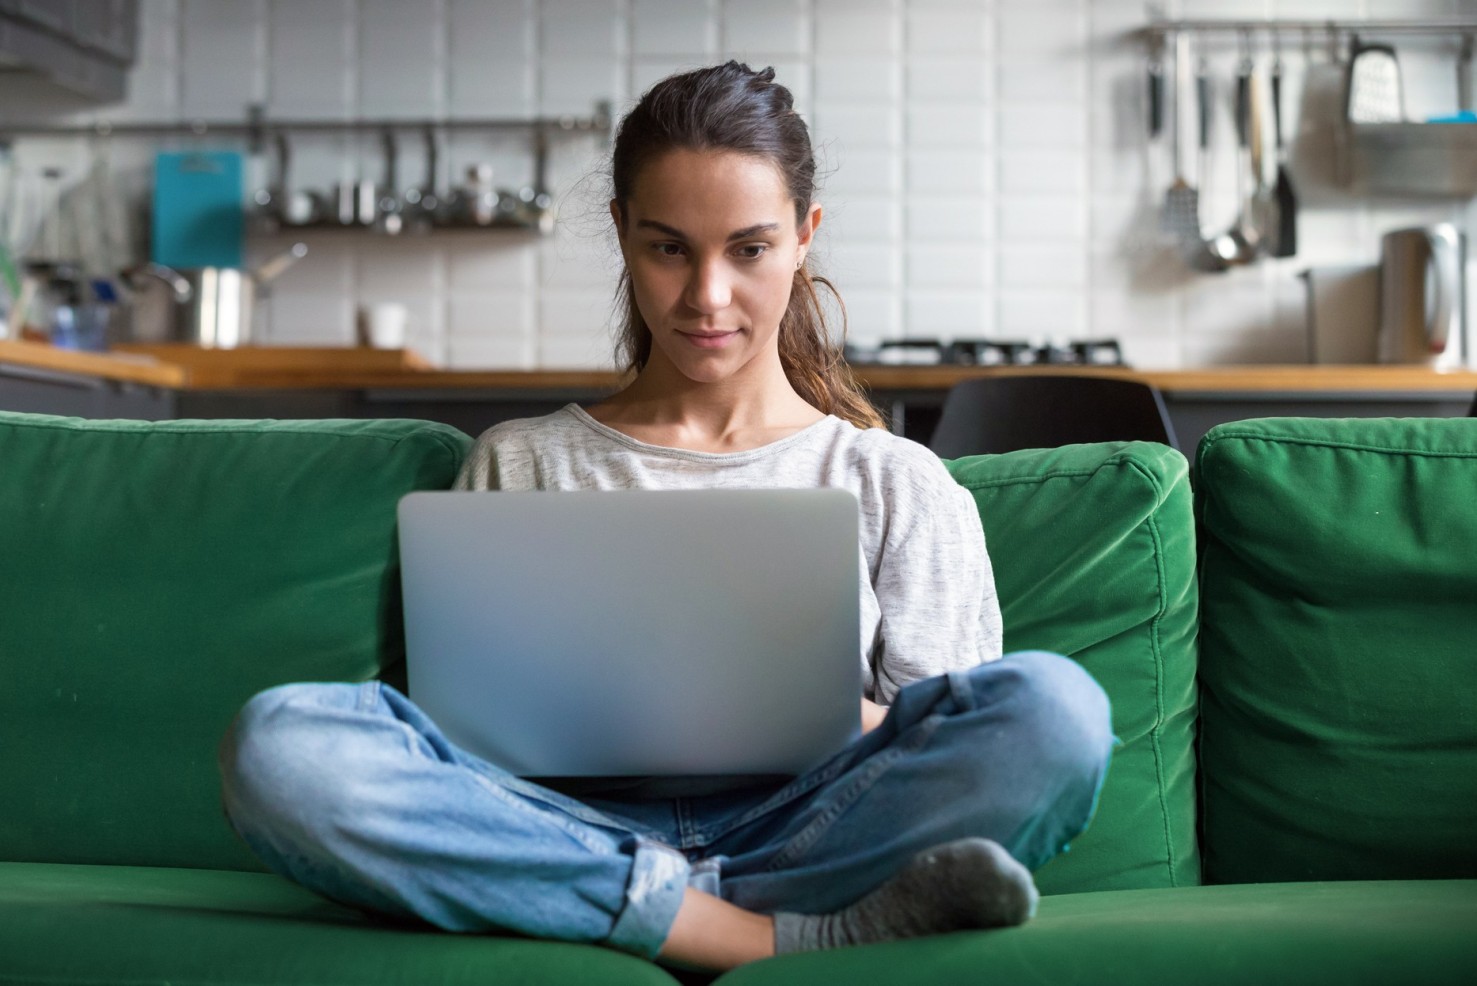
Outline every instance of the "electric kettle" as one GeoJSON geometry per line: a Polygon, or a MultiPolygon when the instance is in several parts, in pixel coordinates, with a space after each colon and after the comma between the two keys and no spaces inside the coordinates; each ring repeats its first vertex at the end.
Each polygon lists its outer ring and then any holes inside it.
{"type": "Polygon", "coordinates": [[[1435,368],[1457,368],[1473,360],[1474,355],[1465,315],[1465,247],[1463,235],[1450,222],[1429,226],[1396,230],[1383,235],[1380,271],[1379,359],[1381,363],[1425,364],[1435,368]]]}

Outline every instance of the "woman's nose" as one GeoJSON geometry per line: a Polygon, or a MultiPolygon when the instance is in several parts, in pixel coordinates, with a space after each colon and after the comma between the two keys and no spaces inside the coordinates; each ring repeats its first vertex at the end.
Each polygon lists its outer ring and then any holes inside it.
{"type": "Polygon", "coordinates": [[[693,266],[687,289],[688,304],[693,308],[704,313],[715,313],[728,307],[731,302],[731,286],[725,272],[719,263],[699,263],[693,266]]]}

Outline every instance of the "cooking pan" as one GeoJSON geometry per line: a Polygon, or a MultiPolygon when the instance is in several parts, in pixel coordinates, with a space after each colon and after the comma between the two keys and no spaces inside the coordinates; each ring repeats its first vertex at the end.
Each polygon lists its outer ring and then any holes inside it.
{"type": "Polygon", "coordinates": [[[270,282],[307,253],[307,244],[297,243],[251,271],[234,268],[212,267],[176,269],[154,264],[128,272],[125,276],[131,286],[140,287],[144,277],[158,279],[171,289],[173,302],[168,323],[159,331],[135,331],[142,341],[188,342],[207,348],[233,348],[253,342],[255,338],[256,298],[270,282]]]}

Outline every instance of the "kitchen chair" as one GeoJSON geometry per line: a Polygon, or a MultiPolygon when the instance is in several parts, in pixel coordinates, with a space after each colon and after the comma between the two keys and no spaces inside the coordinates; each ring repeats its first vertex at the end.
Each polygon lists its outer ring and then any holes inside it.
{"type": "Polygon", "coordinates": [[[1068,375],[1009,375],[961,381],[949,390],[929,447],[942,458],[1095,442],[1139,440],[1160,443],[1179,449],[1162,396],[1154,386],[1137,381],[1068,375]]]}

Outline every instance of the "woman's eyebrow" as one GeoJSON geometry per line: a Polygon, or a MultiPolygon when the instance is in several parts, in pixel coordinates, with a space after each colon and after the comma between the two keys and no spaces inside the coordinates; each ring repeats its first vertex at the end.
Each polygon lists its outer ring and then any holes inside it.
{"type": "MultiPolygon", "coordinates": [[[[760,233],[775,231],[779,229],[779,223],[766,223],[756,224],[733,232],[728,235],[727,240],[731,241],[749,238],[760,233]]],[[[686,241],[688,238],[686,234],[675,228],[654,220],[642,219],[636,223],[637,228],[648,228],[656,230],[675,239],[686,241]]]]}

